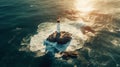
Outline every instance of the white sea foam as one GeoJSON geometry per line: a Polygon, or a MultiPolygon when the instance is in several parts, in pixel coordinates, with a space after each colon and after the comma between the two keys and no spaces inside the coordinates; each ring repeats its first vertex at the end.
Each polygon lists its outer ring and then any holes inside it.
{"type": "MultiPolygon", "coordinates": [[[[38,27],[38,31],[37,29],[38,34],[34,35],[35,36],[31,37],[30,46],[30,50],[32,51],[36,51],[41,50],[39,51],[44,52],[46,47],[46,46],[43,45],[44,41],[49,35],[55,31],[56,31],[56,23],[48,22],[44,22],[46,23],[41,23],[38,27]]],[[[61,23],[61,31],[66,31],[72,34],[72,39],[69,45],[66,50],[67,51],[73,51],[77,49],[82,48],[83,45],[85,40],[87,39],[85,35],[83,35],[80,29],[80,28],[74,26],[74,24],[78,23],[79,25],[79,22],[65,21],[67,22],[61,23]]]]}

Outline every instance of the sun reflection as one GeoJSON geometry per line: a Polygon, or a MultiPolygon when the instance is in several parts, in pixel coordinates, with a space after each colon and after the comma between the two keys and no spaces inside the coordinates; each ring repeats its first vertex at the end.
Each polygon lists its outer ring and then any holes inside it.
{"type": "Polygon", "coordinates": [[[88,0],[76,0],[76,4],[75,5],[77,10],[84,12],[88,12],[94,10],[92,1],[88,0]]]}

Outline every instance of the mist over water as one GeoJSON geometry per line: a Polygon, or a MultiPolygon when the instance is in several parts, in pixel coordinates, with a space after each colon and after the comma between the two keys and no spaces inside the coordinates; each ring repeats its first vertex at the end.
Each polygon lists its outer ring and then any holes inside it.
{"type": "MultiPolygon", "coordinates": [[[[49,67],[66,67],[64,66],[71,67],[76,67],[74,66],[81,67],[120,67],[120,21],[119,17],[120,11],[119,5],[120,1],[118,0],[85,0],[87,1],[81,0],[69,0],[71,1],[65,0],[57,0],[59,1],[51,0],[27,0],[23,1],[19,0],[16,1],[12,0],[6,1],[8,0],[1,0],[0,3],[0,32],[1,30],[0,37],[0,50],[0,67],[41,67],[41,65],[49,67]],[[79,51],[79,57],[76,59],[65,60],[61,60],[58,58],[49,58],[49,56],[45,55],[44,56],[44,51],[43,40],[45,39],[52,33],[56,30],[56,18],[57,16],[61,16],[62,20],[61,26],[62,30],[64,30],[73,34],[73,40],[71,44],[71,45],[75,47],[71,49],[79,51]],[[96,32],[97,33],[93,36],[90,34],[82,35],[81,31],[73,24],[81,22],[81,19],[85,21],[83,21],[86,25],[90,25],[96,32]],[[92,16],[93,19],[94,18],[93,14],[98,17],[96,20],[102,16],[102,18],[104,14],[104,18],[99,20],[101,22],[95,21],[94,22],[91,18],[87,19],[87,17],[92,16]],[[88,8],[86,9],[82,8],[84,7],[88,8]],[[79,48],[78,46],[79,43],[79,48]]],[[[68,47],[71,48],[71,46],[68,47]]]]}

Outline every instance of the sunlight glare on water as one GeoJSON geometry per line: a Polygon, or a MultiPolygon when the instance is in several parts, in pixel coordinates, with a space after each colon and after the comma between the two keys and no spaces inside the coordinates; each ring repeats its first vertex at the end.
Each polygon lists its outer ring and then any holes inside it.
{"type": "Polygon", "coordinates": [[[75,3],[76,9],[81,11],[84,12],[88,12],[94,10],[93,5],[93,3],[89,0],[75,0],[76,2],[75,3]]]}

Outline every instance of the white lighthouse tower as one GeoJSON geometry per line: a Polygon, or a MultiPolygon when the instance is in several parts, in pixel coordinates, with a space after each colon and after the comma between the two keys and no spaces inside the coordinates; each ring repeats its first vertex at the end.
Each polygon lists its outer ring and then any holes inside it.
{"type": "Polygon", "coordinates": [[[57,33],[60,33],[60,18],[58,18],[57,21],[57,33]]]}

